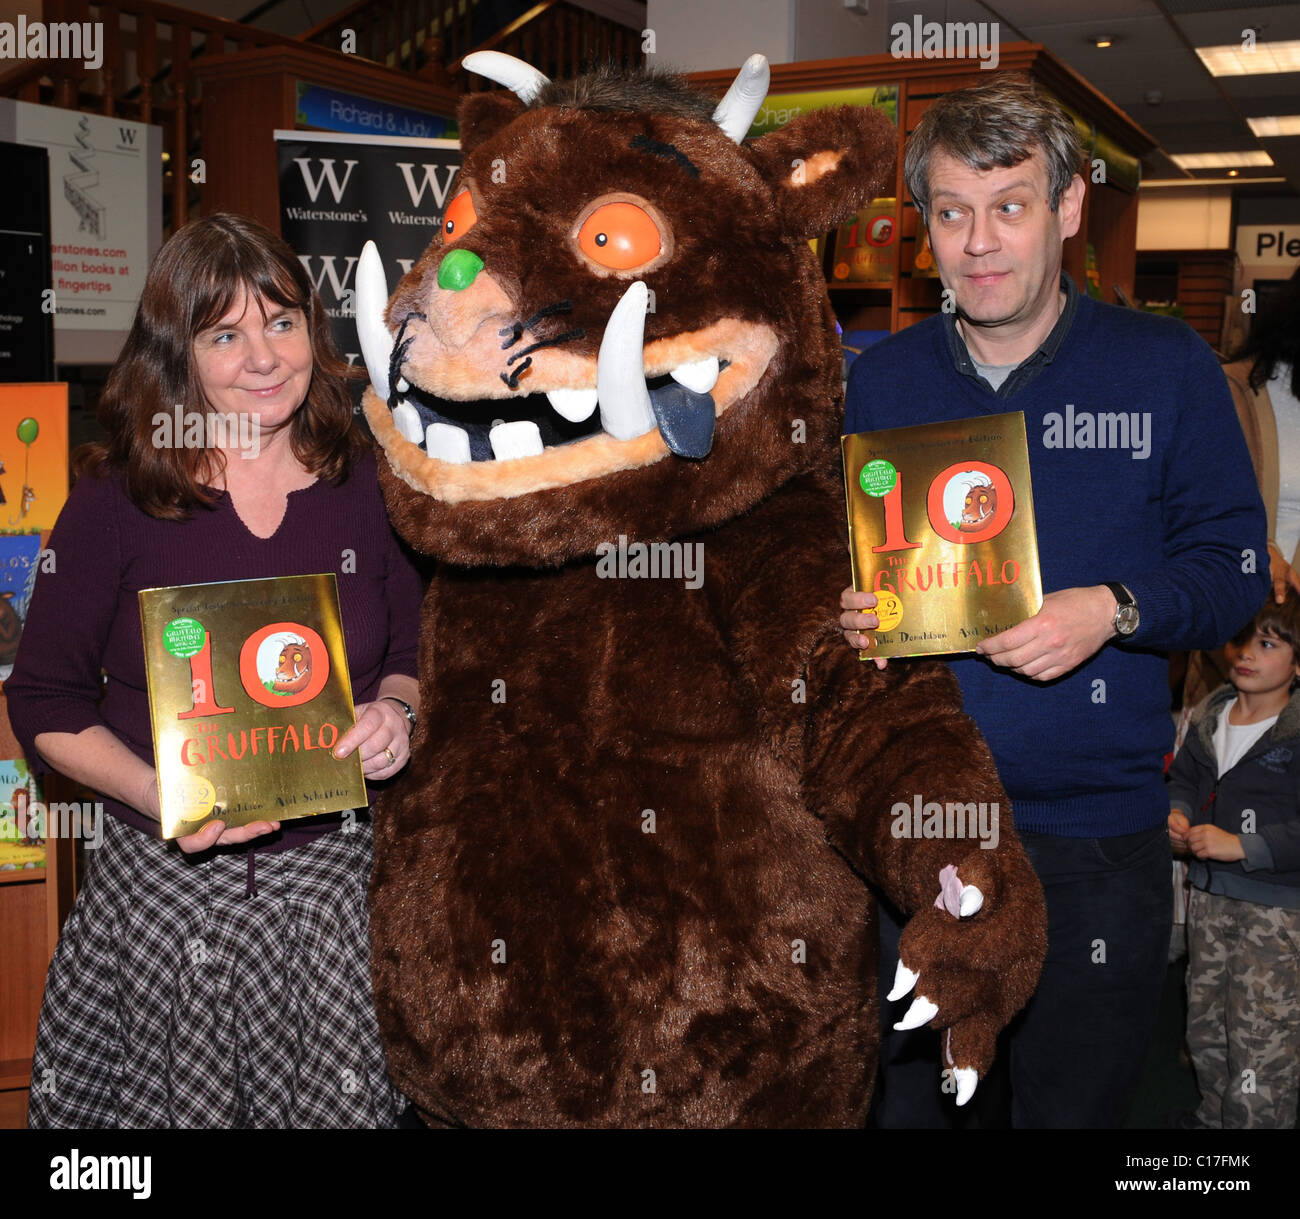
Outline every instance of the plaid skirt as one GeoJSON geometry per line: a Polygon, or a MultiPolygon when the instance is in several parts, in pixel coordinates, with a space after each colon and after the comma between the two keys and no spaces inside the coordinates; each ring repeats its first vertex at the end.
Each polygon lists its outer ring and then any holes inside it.
{"type": "Polygon", "coordinates": [[[331,832],[295,849],[254,857],[236,847],[191,857],[106,815],[103,842],[90,856],[84,885],[65,924],[47,976],[34,1057],[28,1119],[31,1128],[361,1128],[396,1126],[404,1101],[389,1081],[371,996],[366,892],[372,857],[371,826],[359,817],[354,832],[331,832]]]}

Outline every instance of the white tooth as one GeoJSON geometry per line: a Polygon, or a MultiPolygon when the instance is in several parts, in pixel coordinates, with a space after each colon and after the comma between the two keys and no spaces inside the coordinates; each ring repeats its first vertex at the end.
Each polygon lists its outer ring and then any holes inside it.
{"type": "Polygon", "coordinates": [[[529,419],[499,424],[490,430],[489,437],[494,456],[498,461],[537,456],[543,452],[543,445],[537,425],[529,419]]]}
{"type": "Polygon", "coordinates": [[[471,461],[469,438],[467,432],[461,428],[442,422],[436,422],[429,425],[426,431],[426,451],[429,456],[451,464],[465,464],[471,461]]]}
{"type": "Polygon", "coordinates": [[[548,391],[547,396],[553,409],[567,421],[577,423],[588,419],[596,408],[598,403],[598,391],[594,388],[587,389],[564,389],[548,391]]]}
{"type": "Polygon", "coordinates": [[[424,429],[417,409],[406,400],[401,400],[391,413],[395,425],[404,438],[414,444],[419,445],[424,439],[424,429]]]}
{"type": "Polygon", "coordinates": [[[399,377],[395,383],[396,389],[398,393],[405,393],[410,389],[409,382],[403,377],[399,377]]]}
{"type": "Polygon", "coordinates": [[[388,370],[394,342],[382,318],[389,294],[381,258],[374,241],[366,241],[356,270],[356,327],[366,366],[375,392],[380,399],[386,403],[389,396],[388,370]]]}
{"type": "Polygon", "coordinates": [[[656,423],[644,377],[643,350],[644,325],[648,290],[642,281],[634,281],[611,312],[605,330],[598,357],[597,382],[602,428],[619,440],[630,440],[653,429],[656,423]]]}
{"type": "Polygon", "coordinates": [[[716,383],[719,373],[719,362],[716,356],[705,359],[683,364],[672,370],[670,375],[677,382],[697,393],[709,393],[716,383]]]}

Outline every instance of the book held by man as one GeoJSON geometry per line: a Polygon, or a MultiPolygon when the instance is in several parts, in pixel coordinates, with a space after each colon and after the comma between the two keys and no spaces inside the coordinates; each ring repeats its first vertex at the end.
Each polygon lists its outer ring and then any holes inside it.
{"type": "Polygon", "coordinates": [[[164,838],[190,835],[216,817],[232,827],[263,820],[284,820],[367,805],[359,751],[340,761],[330,752],[355,719],[334,573],[144,589],[139,594],[155,756],[164,838]]]}
{"type": "Polygon", "coordinates": [[[996,635],[1036,613],[1043,603],[1024,415],[1017,412],[844,436],[842,444],[854,589],[877,594],[875,646],[860,652],[861,659],[969,652],[982,640],[996,635]]]}

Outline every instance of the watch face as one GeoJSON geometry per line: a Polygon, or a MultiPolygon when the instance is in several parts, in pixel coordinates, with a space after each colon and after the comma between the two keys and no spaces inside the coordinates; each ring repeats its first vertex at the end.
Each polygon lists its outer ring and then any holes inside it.
{"type": "Polygon", "coordinates": [[[1117,612],[1115,621],[1116,629],[1125,636],[1131,634],[1137,629],[1139,618],[1138,610],[1133,606],[1121,606],[1117,612]]]}

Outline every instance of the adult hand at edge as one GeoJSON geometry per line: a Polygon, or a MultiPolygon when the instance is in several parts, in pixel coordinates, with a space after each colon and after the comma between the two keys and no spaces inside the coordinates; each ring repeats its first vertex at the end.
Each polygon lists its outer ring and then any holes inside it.
{"type": "Polygon", "coordinates": [[[1066,589],[1047,594],[1038,613],[1013,627],[979,643],[975,651],[988,657],[991,662],[1037,681],[1048,681],[1072,670],[1095,654],[1115,632],[1114,621],[1117,603],[1114,595],[1104,584],[1090,587],[1066,589]]]}

